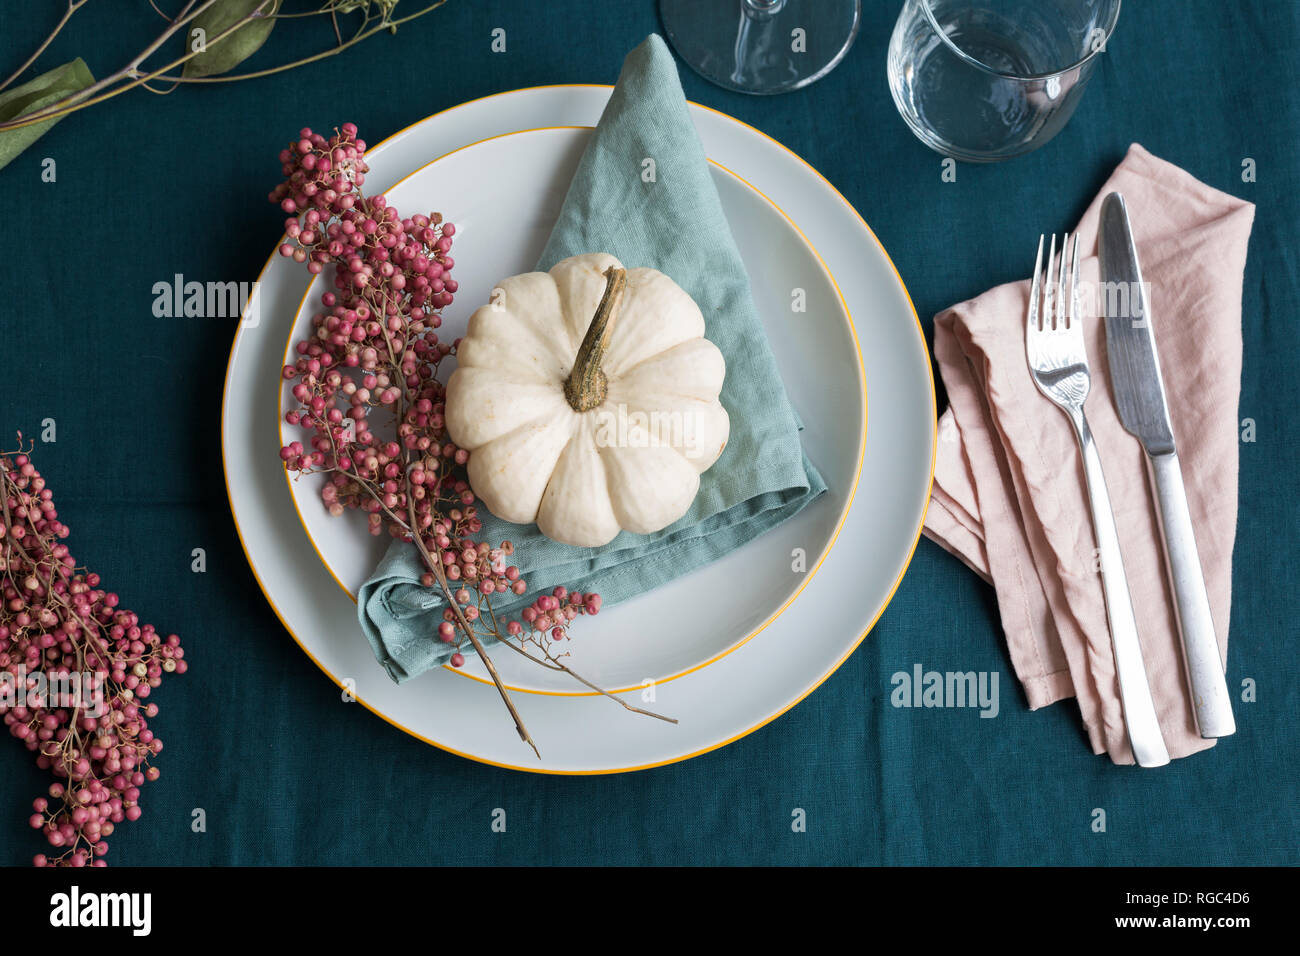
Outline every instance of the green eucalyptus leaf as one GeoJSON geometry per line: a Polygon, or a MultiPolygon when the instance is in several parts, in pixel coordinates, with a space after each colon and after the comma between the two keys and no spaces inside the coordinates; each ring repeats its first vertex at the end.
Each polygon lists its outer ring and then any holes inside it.
{"type": "Polygon", "coordinates": [[[186,25],[185,30],[186,41],[192,50],[198,39],[197,30],[202,30],[205,48],[184,63],[183,73],[187,77],[200,77],[221,75],[233,69],[258,50],[265,42],[276,22],[272,16],[279,8],[280,0],[218,0],[186,25]],[[214,39],[264,5],[263,15],[238,28],[228,36],[218,40],[214,39]]]}
{"type": "MultiPolygon", "coordinates": [[[[91,86],[96,81],[82,59],[78,58],[53,69],[20,86],[0,92],[0,122],[6,122],[49,106],[72,94],[91,86]]],[[[59,121],[59,117],[16,129],[0,132],[0,169],[5,166],[59,121]]]]}

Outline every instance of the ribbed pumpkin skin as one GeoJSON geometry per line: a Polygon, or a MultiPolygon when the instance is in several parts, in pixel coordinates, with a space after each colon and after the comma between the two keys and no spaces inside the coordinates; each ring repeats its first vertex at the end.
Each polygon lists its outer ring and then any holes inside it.
{"type": "Polygon", "coordinates": [[[645,268],[627,269],[626,286],[600,366],[608,380],[605,401],[588,411],[575,411],[564,392],[584,337],[606,291],[608,270],[624,268],[615,257],[598,252],[564,259],[547,272],[521,274],[499,282],[491,303],[475,311],[458,349],[457,366],[447,385],[447,427],[454,442],[471,452],[468,470],[471,487],[493,514],[514,523],[537,523],[544,534],[563,543],[586,547],[604,545],[622,530],[644,534],[662,529],[685,514],[698,492],[699,478],[719,457],[729,436],[729,418],[719,400],[726,364],[718,348],[704,338],[704,319],[692,298],[665,274],[645,268]]]}

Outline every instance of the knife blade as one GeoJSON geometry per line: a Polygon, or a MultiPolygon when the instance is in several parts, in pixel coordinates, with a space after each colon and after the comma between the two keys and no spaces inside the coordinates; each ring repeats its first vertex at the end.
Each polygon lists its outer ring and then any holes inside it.
{"type": "Polygon", "coordinates": [[[1123,196],[1118,192],[1109,194],[1102,203],[1099,237],[1100,285],[1097,302],[1104,320],[1113,394],[1122,425],[1144,446],[1149,480],[1156,498],[1166,569],[1174,595],[1175,611],[1184,653],[1187,680],[1200,735],[1208,739],[1232,735],[1236,728],[1191,520],[1152,324],[1150,305],[1123,196]]]}

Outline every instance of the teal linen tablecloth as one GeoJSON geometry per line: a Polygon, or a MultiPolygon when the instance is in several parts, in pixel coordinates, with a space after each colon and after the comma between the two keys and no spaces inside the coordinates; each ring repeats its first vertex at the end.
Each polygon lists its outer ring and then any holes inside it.
{"type": "MultiPolygon", "coordinates": [[[[1074,222],[1133,140],[1259,208],[1244,282],[1239,524],[1228,679],[1237,699],[1238,734],[1205,753],[1147,773],[1091,756],[1070,703],[1027,713],[1001,640],[992,591],[937,547],[923,540],[892,603],[863,645],[819,690],[774,723],[722,749],[681,764],[610,778],[548,778],[484,766],[428,747],[349,702],[291,640],[258,590],[234,532],[223,485],[218,430],[220,396],[233,323],[153,316],[154,282],[254,280],[280,232],[282,215],[262,199],[278,177],[275,154],[299,128],[356,121],[371,142],[450,105],[503,90],[549,83],[611,83],[626,52],[659,26],[653,1],[451,2],[425,18],[309,68],[249,83],[125,95],[63,120],[0,174],[7,220],[0,339],[6,383],[0,411],[4,448],[18,429],[38,438],[39,463],[73,532],[72,551],[150,622],[183,635],[191,670],[158,691],[161,780],[144,788],[145,815],[110,839],[114,864],[609,863],[1167,864],[1299,863],[1300,694],[1294,675],[1300,452],[1300,351],[1293,342],[1300,287],[1300,97],[1295,96],[1300,4],[1154,0],[1128,4],[1073,122],[1045,149],[1003,165],[957,167],[955,183],[898,118],[885,84],[886,44],[900,3],[866,4],[858,42],[840,67],[809,89],[773,98],[726,93],[684,70],[687,97],[746,120],[806,157],[862,212],[894,259],[927,329],[937,310],[1025,273],[1025,254],[1041,231],[1074,222]],[[1000,673],[1001,703],[994,720],[969,709],[900,709],[890,706],[891,674],[923,668],[1000,673]],[[508,810],[508,833],[492,833],[491,812],[508,810]],[[57,442],[39,443],[45,420],[57,423],[57,442]],[[506,53],[492,52],[493,29],[506,30],[506,53]],[[42,181],[44,159],[56,160],[57,181],[42,181]],[[807,832],[792,832],[793,810],[805,811],[807,832]],[[193,832],[194,809],[206,810],[206,832],[193,832]],[[1106,832],[1092,830],[1097,808],[1106,811],[1106,832]]],[[[90,3],[50,48],[51,64],[83,55],[97,77],[113,71],[158,28],[155,14],[90,3]]],[[[48,779],[7,735],[0,749],[0,863],[21,863],[42,849],[25,819],[48,779]]],[[[59,11],[7,18],[0,45],[6,76],[47,33],[59,11]]],[[[249,67],[309,54],[320,40],[282,25],[249,67]]]]}

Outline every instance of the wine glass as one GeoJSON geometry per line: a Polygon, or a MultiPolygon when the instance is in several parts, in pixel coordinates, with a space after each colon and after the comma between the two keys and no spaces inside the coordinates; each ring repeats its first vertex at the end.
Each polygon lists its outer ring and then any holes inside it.
{"type": "Polygon", "coordinates": [[[660,0],[660,12],[666,35],[683,61],[705,78],[728,89],[751,94],[773,94],[799,89],[823,77],[843,59],[856,38],[860,22],[861,0],[660,0]]]}
{"type": "Polygon", "coordinates": [[[1116,26],[1122,0],[905,0],[890,42],[887,63],[889,86],[901,115],[920,140],[943,155],[971,162],[990,162],[1016,156],[1042,146],[1067,124],[1116,26]]]}

